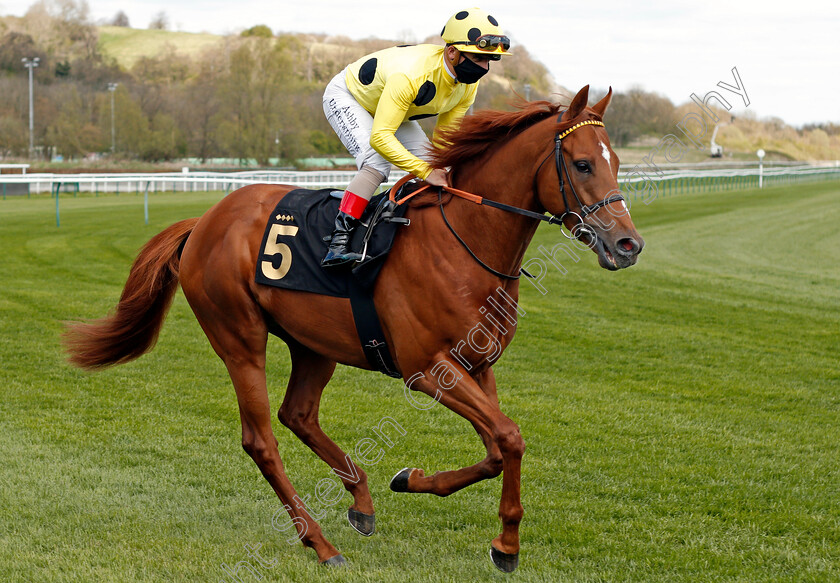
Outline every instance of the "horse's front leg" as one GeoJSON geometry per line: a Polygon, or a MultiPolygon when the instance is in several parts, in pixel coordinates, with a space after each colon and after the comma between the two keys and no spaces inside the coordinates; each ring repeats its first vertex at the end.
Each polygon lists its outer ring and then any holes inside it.
{"type": "Polygon", "coordinates": [[[499,514],[503,527],[502,533],[491,544],[491,557],[498,568],[506,572],[513,571],[518,566],[519,526],[523,513],[520,497],[521,460],[526,446],[517,425],[500,411],[496,394],[495,381],[491,369],[474,378],[455,365],[451,365],[449,380],[459,379],[451,384],[438,382],[443,378],[440,368],[435,375],[430,368],[423,376],[409,379],[408,387],[421,391],[437,399],[445,406],[470,421],[479,433],[487,449],[487,455],[481,462],[463,469],[440,472],[427,477],[421,469],[404,469],[392,479],[391,489],[400,492],[425,492],[445,496],[481,480],[504,474],[499,514]]]}
{"type": "MultiPolygon", "coordinates": [[[[496,477],[502,473],[503,465],[503,456],[493,437],[491,428],[481,421],[470,420],[486,449],[486,457],[478,463],[457,470],[439,471],[428,477],[421,468],[404,468],[391,480],[391,489],[396,492],[429,493],[444,497],[482,480],[496,477]]],[[[473,380],[478,384],[491,403],[495,403],[498,409],[495,381],[492,369],[487,369],[483,373],[473,376],[473,380]]]]}

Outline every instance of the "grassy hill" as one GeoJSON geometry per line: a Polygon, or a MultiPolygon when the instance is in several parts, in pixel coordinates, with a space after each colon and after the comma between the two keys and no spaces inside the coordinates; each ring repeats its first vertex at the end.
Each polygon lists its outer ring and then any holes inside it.
{"type": "Polygon", "coordinates": [[[206,33],[175,32],[162,30],[147,30],[110,26],[103,26],[99,29],[99,49],[102,54],[115,60],[122,68],[129,69],[142,57],[156,57],[174,48],[178,53],[191,57],[199,55],[208,49],[222,42],[224,37],[217,35],[206,33]]]}

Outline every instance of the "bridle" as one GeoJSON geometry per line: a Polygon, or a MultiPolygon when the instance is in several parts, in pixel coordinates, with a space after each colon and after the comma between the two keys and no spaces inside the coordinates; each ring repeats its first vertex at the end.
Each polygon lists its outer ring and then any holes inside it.
{"type": "MultiPolygon", "coordinates": [[[[504,211],[522,215],[533,219],[560,226],[562,234],[573,241],[584,234],[591,238],[593,245],[598,235],[584,219],[601,208],[616,202],[625,202],[625,198],[620,194],[611,195],[591,205],[584,204],[577,194],[570,176],[562,150],[562,140],[577,129],[589,125],[605,127],[603,122],[596,120],[585,120],[555,134],[553,150],[549,152],[539,165],[533,179],[533,193],[539,201],[538,177],[543,166],[553,154],[561,193],[565,210],[560,216],[540,213],[490,200],[477,195],[450,187],[438,187],[439,206],[445,224],[459,242],[482,268],[496,276],[504,279],[515,280],[520,278],[522,269],[519,274],[513,275],[497,271],[478,258],[468,245],[457,233],[449,222],[442,205],[442,194],[444,190],[456,196],[477,204],[493,207],[504,211]],[[564,173],[573,197],[580,209],[579,213],[571,210],[565,188],[564,173]],[[569,230],[569,234],[562,230],[564,219],[569,216],[577,217],[578,223],[569,230]]],[[[432,185],[426,185],[399,199],[396,196],[403,184],[414,177],[408,174],[391,189],[390,200],[400,206],[411,198],[429,189],[432,185]]],[[[559,124],[565,110],[558,115],[557,121],[559,124]]]]}
{"type": "MultiPolygon", "coordinates": [[[[573,125],[563,131],[557,130],[554,140],[555,144],[553,151],[548,154],[539,165],[534,176],[533,191],[535,196],[539,201],[538,177],[543,166],[553,153],[559,183],[559,187],[563,200],[565,210],[558,220],[554,214],[550,218],[555,220],[561,225],[561,231],[568,239],[579,239],[581,234],[585,234],[596,240],[598,234],[583,220],[588,216],[603,207],[616,202],[625,202],[624,198],[620,193],[609,196],[591,205],[585,205],[576,193],[562,150],[562,140],[577,129],[589,125],[605,127],[603,122],[596,120],[586,120],[573,125]],[[580,214],[571,210],[565,188],[564,174],[565,174],[572,194],[580,210],[580,214]],[[567,216],[577,217],[578,223],[571,228],[568,235],[562,230],[563,222],[567,216]]],[[[558,116],[557,122],[560,123],[564,110],[558,116]]]]}

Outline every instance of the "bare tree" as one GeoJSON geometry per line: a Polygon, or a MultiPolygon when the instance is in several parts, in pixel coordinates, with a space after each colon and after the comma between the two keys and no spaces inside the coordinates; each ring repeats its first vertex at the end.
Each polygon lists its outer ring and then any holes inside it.
{"type": "Polygon", "coordinates": [[[124,11],[120,10],[113,18],[109,23],[111,26],[124,27],[130,27],[129,19],[124,11]]]}
{"type": "Polygon", "coordinates": [[[161,11],[155,15],[150,23],[148,28],[151,30],[169,30],[169,19],[165,11],[161,11]]]}

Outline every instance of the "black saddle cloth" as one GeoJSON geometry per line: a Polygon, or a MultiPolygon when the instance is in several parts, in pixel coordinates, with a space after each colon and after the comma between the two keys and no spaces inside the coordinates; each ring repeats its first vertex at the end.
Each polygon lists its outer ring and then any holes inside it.
{"type": "Polygon", "coordinates": [[[388,201],[387,192],[372,198],[362,218],[362,225],[355,230],[351,243],[352,250],[365,254],[365,259],[351,271],[323,270],[319,264],[327,252],[328,242],[325,238],[331,236],[341,200],[331,195],[336,189],[311,190],[297,189],[290,192],[278,203],[268,219],[256,268],[256,283],[338,297],[349,297],[351,278],[356,278],[356,284],[367,289],[371,288],[391,248],[397,231],[402,225],[398,222],[389,222],[392,217],[402,218],[408,205],[396,206],[388,201]]]}

